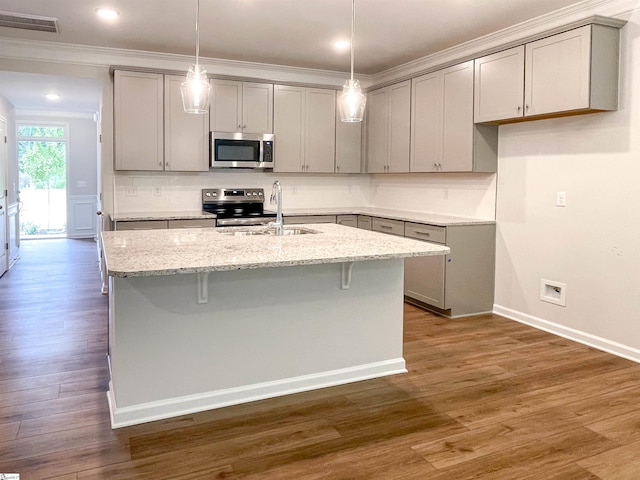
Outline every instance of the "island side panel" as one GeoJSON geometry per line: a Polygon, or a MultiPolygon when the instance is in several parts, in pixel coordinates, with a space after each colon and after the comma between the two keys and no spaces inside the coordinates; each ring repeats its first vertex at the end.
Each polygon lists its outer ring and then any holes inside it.
{"type": "Polygon", "coordinates": [[[197,274],[125,278],[111,278],[110,347],[112,374],[109,397],[114,427],[121,426],[244,402],[406,371],[402,353],[403,315],[403,259],[355,262],[349,289],[341,289],[342,264],[329,264],[216,272],[209,274],[208,304],[197,304],[197,274]]]}

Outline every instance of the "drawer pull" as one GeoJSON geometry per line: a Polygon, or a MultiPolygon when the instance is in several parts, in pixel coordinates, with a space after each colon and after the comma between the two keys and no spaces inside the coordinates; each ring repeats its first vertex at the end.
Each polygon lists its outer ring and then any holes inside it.
{"type": "Polygon", "coordinates": [[[381,228],[389,230],[392,230],[393,228],[392,226],[386,225],[379,225],[380,227],[381,228]]]}
{"type": "Polygon", "coordinates": [[[430,233],[428,232],[426,232],[414,230],[414,233],[418,235],[422,235],[425,236],[430,237],[430,233]]]}

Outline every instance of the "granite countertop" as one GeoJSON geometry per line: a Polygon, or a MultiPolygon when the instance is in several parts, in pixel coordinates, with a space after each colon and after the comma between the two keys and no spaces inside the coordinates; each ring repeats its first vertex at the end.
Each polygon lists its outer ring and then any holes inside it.
{"type": "MultiPolygon", "coordinates": [[[[283,212],[284,216],[309,215],[365,215],[403,221],[427,224],[439,226],[495,224],[495,220],[473,218],[393,209],[387,209],[375,207],[331,207],[327,208],[319,207],[285,208],[283,212]]],[[[214,215],[198,211],[186,212],[139,212],[110,214],[112,221],[178,220],[183,219],[210,219],[214,215]]],[[[275,213],[268,209],[264,211],[275,213]]]]}
{"type": "Polygon", "coordinates": [[[215,218],[215,215],[208,213],[203,213],[201,209],[200,211],[178,211],[172,212],[168,211],[148,212],[111,213],[111,220],[115,222],[134,221],[163,220],[182,220],[205,219],[210,219],[215,218]]]}
{"type": "MultiPolygon", "coordinates": [[[[115,231],[102,233],[102,242],[108,275],[118,277],[152,276],[217,271],[360,261],[449,254],[449,247],[335,224],[313,224],[286,228],[310,229],[319,233],[311,234],[278,236],[268,235],[249,235],[243,236],[225,235],[220,228],[148,230],[144,231],[115,231]]],[[[248,227],[249,230],[259,230],[265,227],[248,227]]]]}

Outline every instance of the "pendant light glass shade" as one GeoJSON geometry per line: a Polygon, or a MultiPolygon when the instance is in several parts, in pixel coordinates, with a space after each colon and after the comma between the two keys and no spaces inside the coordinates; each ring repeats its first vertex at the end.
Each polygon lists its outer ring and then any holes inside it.
{"type": "Polygon", "coordinates": [[[360,85],[358,80],[351,79],[346,81],[343,87],[343,92],[339,98],[338,106],[341,119],[342,122],[361,122],[363,119],[366,102],[366,96],[362,93],[360,85]]]}
{"type": "Polygon", "coordinates": [[[210,99],[210,95],[212,88],[209,82],[206,71],[203,67],[199,65],[199,0],[197,0],[196,11],[196,49],[195,64],[191,65],[188,71],[186,80],[181,83],[181,92],[184,111],[188,113],[199,114],[204,114],[208,113],[210,99]]]}
{"type": "Polygon", "coordinates": [[[352,14],[351,37],[351,72],[350,79],[346,81],[343,87],[343,92],[339,98],[338,105],[340,116],[342,122],[362,122],[366,103],[366,96],[362,93],[358,79],[354,81],[354,49],[355,27],[355,0],[352,0],[352,14]]]}
{"type": "Polygon", "coordinates": [[[184,111],[188,113],[199,114],[206,114],[208,111],[212,86],[209,82],[206,71],[202,66],[195,64],[190,66],[186,80],[182,82],[180,87],[183,103],[184,111]]]}

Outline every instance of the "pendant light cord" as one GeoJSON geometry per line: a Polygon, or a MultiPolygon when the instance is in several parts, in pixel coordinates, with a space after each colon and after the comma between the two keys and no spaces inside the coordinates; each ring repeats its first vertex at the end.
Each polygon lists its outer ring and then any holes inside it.
{"type": "Polygon", "coordinates": [[[354,76],[354,49],[355,27],[355,0],[352,0],[352,13],[351,36],[351,81],[353,84],[354,76]]]}
{"type": "Polygon", "coordinates": [[[196,29],[195,27],[196,35],[196,65],[199,65],[199,8],[200,0],[197,0],[196,11],[196,29]]]}

